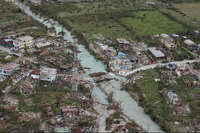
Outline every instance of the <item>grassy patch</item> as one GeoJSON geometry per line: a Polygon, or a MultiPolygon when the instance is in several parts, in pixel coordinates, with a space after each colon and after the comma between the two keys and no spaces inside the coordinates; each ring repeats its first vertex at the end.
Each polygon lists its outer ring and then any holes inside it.
{"type": "Polygon", "coordinates": [[[34,6],[30,4],[31,7],[37,11],[41,11],[47,15],[49,16],[51,14],[57,15],[57,16],[62,18],[65,17],[78,16],[88,14],[95,14],[104,13],[104,14],[117,11],[128,10],[132,10],[144,8],[151,8],[151,6],[147,6],[145,3],[145,1],[125,0],[108,0],[100,1],[96,0],[94,1],[77,1],[79,2],[71,1],[66,1],[61,4],[56,3],[52,4],[47,3],[40,6],[34,6]]]}
{"type": "Polygon", "coordinates": [[[46,32],[43,31],[47,30],[41,26],[41,24],[34,20],[30,17],[24,14],[18,7],[11,3],[10,2],[6,2],[2,0],[1,2],[0,0],[0,17],[1,15],[0,24],[0,31],[2,32],[1,36],[2,36],[13,33],[24,33],[31,34],[29,33],[33,32],[34,37],[38,35],[38,36],[43,35],[43,37],[46,32]],[[38,29],[35,29],[35,31],[33,31],[35,27],[36,28],[39,27],[38,29]],[[34,34],[35,33],[37,34],[34,34]]]}
{"type": "Polygon", "coordinates": [[[194,63],[193,67],[195,68],[193,69],[200,70],[200,63],[194,63]]]}
{"type": "Polygon", "coordinates": [[[187,120],[197,120],[197,116],[200,116],[199,113],[199,101],[200,89],[196,86],[193,85],[193,81],[197,81],[198,80],[196,76],[187,75],[179,77],[175,77],[174,81],[176,82],[173,84],[171,84],[167,81],[173,77],[166,77],[168,76],[164,74],[161,74],[161,71],[165,68],[161,69],[155,68],[157,69],[147,70],[139,73],[144,76],[142,77],[144,78],[136,80],[136,84],[130,84],[126,85],[127,91],[131,93],[136,93],[139,97],[139,103],[143,106],[146,113],[150,114],[153,120],[159,123],[160,127],[164,130],[168,132],[172,131],[172,127],[170,125],[177,121],[181,122],[187,120]],[[173,115],[172,112],[174,107],[170,107],[173,105],[167,103],[166,99],[164,97],[161,92],[164,88],[168,91],[175,91],[179,98],[183,104],[183,105],[187,105],[188,104],[191,108],[192,113],[187,115],[187,117],[179,115],[173,115]],[[156,77],[157,78],[158,78],[162,81],[158,82],[155,82],[156,77]]]}
{"type": "Polygon", "coordinates": [[[174,52],[174,59],[180,61],[180,60],[189,59],[193,59],[193,55],[192,55],[182,47],[179,47],[175,50],[174,50],[173,54],[174,52]]]}
{"type": "Polygon", "coordinates": [[[111,129],[113,123],[114,124],[116,121],[113,120],[118,120],[122,118],[120,115],[121,112],[116,112],[112,114],[106,119],[106,129],[109,130],[111,129]]]}
{"type": "Polygon", "coordinates": [[[168,17],[157,11],[139,11],[137,12],[133,12],[131,17],[124,17],[120,18],[120,22],[126,26],[132,31],[136,33],[136,35],[140,36],[144,36],[156,34],[165,33],[174,33],[185,32],[186,29],[180,24],[174,21],[169,19],[168,17]]]}
{"type": "Polygon", "coordinates": [[[143,76],[145,77],[141,80],[139,80],[138,79],[137,84],[141,89],[143,93],[144,92],[147,98],[151,104],[152,104],[157,101],[160,100],[161,100],[161,98],[158,94],[158,85],[155,81],[154,78],[155,78],[159,75],[155,76],[152,73],[152,71],[144,71],[143,76]]]}
{"type": "Polygon", "coordinates": [[[109,17],[102,14],[100,15],[87,15],[83,16],[75,17],[70,18],[70,19],[66,18],[66,20],[68,19],[69,21],[69,25],[75,30],[79,32],[83,32],[87,34],[88,35],[88,39],[90,39],[92,34],[102,34],[104,37],[109,38],[119,38],[117,37],[131,38],[131,34],[124,28],[121,26],[115,21],[109,18],[109,17]]]}
{"type": "MultiPolygon", "coordinates": [[[[160,94],[160,92],[159,83],[154,80],[156,78],[160,78],[161,76],[158,70],[156,69],[152,69],[154,70],[148,70],[141,72],[141,76],[142,74],[144,77],[144,78],[137,80],[136,83],[132,89],[132,91],[137,92],[140,96],[140,103],[144,108],[146,113],[149,113],[155,121],[161,123],[159,124],[164,130],[169,131],[170,131],[169,127],[167,126],[166,125],[167,122],[165,121],[169,121],[172,122],[172,116],[169,111],[170,111],[168,106],[167,106],[165,101],[163,97],[160,94]]],[[[129,91],[131,91],[130,89],[129,91]]]]}
{"type": "Polygon", "coordinates": [[[166,9],[162,9],[162,11],[166,13],[170,16],[174,18],[180,22],[187,25],[188,26],[194,28],[200,28],[200,13],[199,15],[200,9],[200,2],[192,2],[190,3],[186,1],[184,1],[188,3],[180,3],[174,4],[174,6],[175,10],[166,9]]]}

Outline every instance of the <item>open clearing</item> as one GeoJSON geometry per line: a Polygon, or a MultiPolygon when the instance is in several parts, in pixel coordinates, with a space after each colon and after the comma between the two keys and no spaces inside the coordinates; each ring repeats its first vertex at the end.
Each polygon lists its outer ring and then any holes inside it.
{"type": "Polygon", "coordinates": [[[188,3],[174,4],[174,6],[189,17],[194,18],[192,19],[196,19],[200,21],[200,2],[195,2],[197,3],[188,3]]]}
{"type": "Polygon", "coordinates": [[[189,27],[196,28],[200,28],[200,2],[195,2],[191,3],[184,3],[174,4],[174,6],[176,10],[163,9],[162,11],[166,13],[170,16],[174,18],[180,22],[189,26],[189,27]]]}
{"type": "Polygon", "coordinates": [[[116,38],[120,37],[128,39],[132,39],[138,36],[140,37],[163,33],[181,33],[186,31],[186,29],[183,25],[178,23],[164,15],[158,11],[151,11],[152,7],[145,4],[145,2],[138,2],[130,0],[119,1],[113,0],[107,0],[100,2],[101,1],[86,2],[88,1],[76,2],[65,2],[61,4],[45,4],[36,7],[32,6],[32,9],[43,12],[46,15],[54,18],[60,21],[64,25],[68,25],[74,30],[80,33],[85,33],[86,40],[93,40],[91,35],[96,34],[102,34],[106,38],[116,39],[116,38]],[[137,10],[146,10],[144,11],[135,11],[137,10]]]}
{"type": "Polygon", "coordinates": [[[91,16],[86,16],[72,17],[68,22],[70,26],[74,29],[79,32],[83,32],[90,36],[90,35],[95,34],[102,34],[104,37],[109,38],[116,38],[118,37],[131,38],[131,34],[124,28],[121,26],[115,21],[111,19],[106,17],[103,15],[89,15],[91,16]]]}
{"type": "Polygon", "coordinates": [[[169,19],[169,18],[157,11],[137,11],[139,12],[134,12],[132,13],[132,17],[124,17],[120,18],[120,22],[125,25],[131,30],[137,34],[135,35],[141,36],[157,34],[164,33],[174,33],[185,32],[186,30],[183,25],[179,24],[178,23],[174,21],[169,19]]]}

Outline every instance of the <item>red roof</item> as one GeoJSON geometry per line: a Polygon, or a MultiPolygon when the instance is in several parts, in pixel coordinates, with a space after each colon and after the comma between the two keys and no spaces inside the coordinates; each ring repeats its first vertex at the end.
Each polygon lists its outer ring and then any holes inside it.
{"type": "Polygon", "coordinates": [[[82,133],[81,129],[79,128],[72,128],[71,131],[71,133],[82,133]]]}
{"type": "Polygon", "coordinates": [[[1,64],[0,63],[0,68],[6,70],[4,71],[9,71],[15,68],[16,67],[18,67],[16,65],[18,64],[12,63],[8,63],[3,65],[1,64]]]}
{"type": "Polygon", "coordinates": [[[66,112],[70,110],[69,109],[67,106],[62,106],[64,107],[61,107],[62,112],[66,112]]]}
{"type": "Polygon", "coordinates": [[[4,124],[4,120],[0,120],[0,125],[3,125],[4,124]]]}
{"type": "Polygon", "coordinates": [[[13,41],[7,41],[3,38],[1,38],[0,41],[2,43],[5,45],[12,45],[13,43],[13,41]]]}
{"type": "Polygon", "coordinates": [[[33,70],[31,73],[31,75],[40,75],[40,70],[33,70]]]}

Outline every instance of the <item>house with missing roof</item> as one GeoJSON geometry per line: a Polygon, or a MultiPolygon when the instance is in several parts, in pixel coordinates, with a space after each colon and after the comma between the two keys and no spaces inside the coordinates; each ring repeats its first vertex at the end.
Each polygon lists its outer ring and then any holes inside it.
{"type": "Polygon", "coordinates": [[[4,47],[9,48],[13,47],[13,40],[12,39],[0,38],[0,45],[4,47]]]}
{"type": "Polygon", "coordinates": [[[176,43],[175,43],[174,39],[167,34],[161,34],[160,37],[160,41],[164,46],[165,47],[170,50],[172,49],[176,49],[177,47],[176,43]]]}
{"type": "Polygon", "coordinates": [[[30,36],[26,35],[27,36],[23,36],[19,37],[15,40],[14,40],[13,44],[15,49],[21,49],[27,47],[32,47],[32,46],[34,43],[34,38],[30,36]]]}
{"type": "Polygon", "coordinates": [[[36,92],[32,84],[28,83],[25,83],[25,84],[21,86],[20,91],[21,94],[25,96],[30,96],[36,93],[36,92]]]}
{"type": "Polygon", "coordinates": [[[40,69],[40,80],[51,82],[52,82],[56,80],[57,70],[53,68],[43,67],[40,69]]]}
{"type": "Polygon", "coordinates": [[[9,63],[2,65],[1,63],[0,66],[0,75],[6,76],[10,76],[14,71],[19,69],[20,65],[15,63],[9,63]]]}
{"type": "Polygon", "coordinates": [[[46,47],[51,45],[51,42],[43,38],[40,38],[35,41],[35,46],[38,48],[46,47]]]}
{"type": "Polygon", "coordinates": [[[166,57],[164,53],[160,50],[156,49],[155,47],[150,47],[152,48],[148,48],[147,52],[148,52],[152,60],[159,62],[162,62],[165,58],[166,60],[166,57]]]}
{"type": "Polygon", "coordinates": [[[184,42],[184,44],[185,48],[186,48],[192,51],[193,50],[197,49],[198,45],[193,41],[189,39],[186,39],[184,42]]]}
{"type": "Polygon", "coordinates": [[[40,70],[33,70],[30,75],[31,75],[32,80],[33,79],[35,79],[39,80],[40,78],[40,70]]]}

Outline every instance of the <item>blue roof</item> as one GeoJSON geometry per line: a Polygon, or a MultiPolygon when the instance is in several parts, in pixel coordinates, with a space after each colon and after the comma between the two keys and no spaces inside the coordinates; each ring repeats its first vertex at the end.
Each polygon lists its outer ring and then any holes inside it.
{"type": "Polygon", "coordinates": [[[128,66],[124,65],[119,67],[121,68],[119,69],[128,69],[128,66]]]}
{"type": "Polygon", "coordinates": [[[124,59],[123,62],[130,62],[130,60],[128,59],[124,59]]]}
{"type": "Polygon", "coordinates": [[[118,52],[118,56],[126,56],[126,54],[122,52],[118,52]]]}
{"type": "Polygon", "coordinates": [[[111,60],[116,60],[121,58],[117,56],[115,56],[111,58],[113,59],[111,60]]]}

